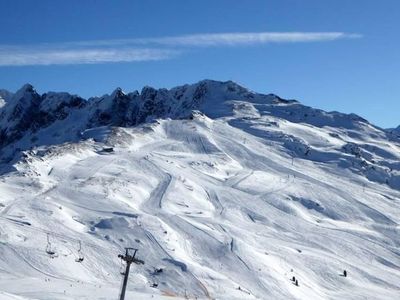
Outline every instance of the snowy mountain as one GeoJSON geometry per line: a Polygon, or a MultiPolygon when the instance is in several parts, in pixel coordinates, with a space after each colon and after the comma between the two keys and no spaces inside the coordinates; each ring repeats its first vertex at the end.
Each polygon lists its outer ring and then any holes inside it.
{"type": "Polygon", "coordinates": [[[396,299],[400,286],[400,139],[394,130],[384,130],[355,115],[324,111],[305,106],[294,100],[286,100],[272,94],[266,95],[253,92],[235,83],[205,80],[195,84],[181,86],[169,90],[144,87],[141,92],[125,93],[118,88],[109,95],[87,99],[65,93],[50,92],[40,96],[31,85],[26,85],[14,94],[0,89],[0,295],[5,299],[117,299],[121,281],[119,255],[126,246],[138,248],[138,256],[146,264],[132,267],[128,288],[130,297],[139,299],[169,297],[212,299],[396,299]],[[298,281],[297,287],[292,280],[294,276],[298,281]],[[75,261],[82,256],[83,262],[75,261]]]}
{"type": "Polygon", "coordinates": [[[400,126],[399,126],[395,128],[386,129],[386,130],[388,133],[396,138],[399,138],[400,136],[400,126]]]}

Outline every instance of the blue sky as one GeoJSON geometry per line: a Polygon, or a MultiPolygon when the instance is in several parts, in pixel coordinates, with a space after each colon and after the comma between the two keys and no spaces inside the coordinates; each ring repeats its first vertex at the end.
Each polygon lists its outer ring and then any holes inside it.
{"type": "Polygon", "coordinates": [[[285,98],[295,98],[308,105],[328,110],[354,112],[383,127],[391,127],[400,125],[400,0],[201,0],[147,0],[143,1],[103,0],[59,0],[2,0],[0,4],[0,87],[14,91],[27,82],[32,83],[39,92],[54,91],[68,91],[85,97],[109,93],[117,86],[129,91],[148,85],[156,87],[170,87],[203,79],[233,80],[257,92],[275,93],[285,98]]]}

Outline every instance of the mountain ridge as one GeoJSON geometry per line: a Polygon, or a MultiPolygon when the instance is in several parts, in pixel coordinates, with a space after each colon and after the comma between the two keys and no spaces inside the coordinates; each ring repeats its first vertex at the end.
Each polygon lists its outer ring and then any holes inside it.
{"type": "MultiPolygon", "coordinates": [[[[0,107],[0,133],[3,146],[20,138],[22,132],[27,130],[36,131],[41,127],[48,127],[53,121],[62,120],[75,113],[77,109],[87,109],[88,120],[86,126],[99,125],[125,125],[130,126],[145,122],[147,118],[187,117],[191,110],[201,110],[211,117],[219,117],[230,113],[225,107],[221,107],[222,102],[230,99],[254,102],[294,104],[298,104],[300,109],[305,108],[310,109],[294,100],[285,100],[274,94],[265,95],[253,92],[231,81],[222,82],[210,80],[204,80],[194,84],[178,86],[170,89],[157,89],[147,86],[143,87],[142,92],[135,91],[125,94],[120,87],[116,89],[111,93],[98,97],[93,97],[86,99],[64,92],[49,92],[39,95],[31,84],[26,84],[13,94],[8,92],[4,91],[3,103],[0,107]],[[31,126],[18,123],[29,117],[31,126]],[[207,92],[217,99],[204,99],[207,92]],[[116,117],[111,118],[111,113],[116,113],[116,117]],[[10,122],[16,123],[10,126],[10,122]]],[[[323,113],[330,115],[346,116],[355,121],[368,122],[355,114],[343,114],[336,112],[323,113]]],[[[315,112],[322,112],[322,110],[311,109],[311,114],[315,112]]]]}

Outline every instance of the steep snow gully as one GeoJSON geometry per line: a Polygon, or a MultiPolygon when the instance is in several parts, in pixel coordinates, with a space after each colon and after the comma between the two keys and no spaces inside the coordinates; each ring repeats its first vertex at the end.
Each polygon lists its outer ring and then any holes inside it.
{"type": "Polygon", "coordinates": [[[0,92],[0,299],[117,299],[122,280],[120,271],[123,266],[117,256],[127,247],[139,248],[137,256],[146,263],[131,268],[127,299],[397,299],[400,294],[400,142],[397,130],[384,130],[355,115],[323,111],[304,106],[296,101],[252,92],[234,83],[205,80],[196,84],[177,87],[170,90],[146,87],[140,92],[126,94],[119,88],[110,95],[86,100],[66,93],[38,94],[30,84],[15,93],[0,92]]]}

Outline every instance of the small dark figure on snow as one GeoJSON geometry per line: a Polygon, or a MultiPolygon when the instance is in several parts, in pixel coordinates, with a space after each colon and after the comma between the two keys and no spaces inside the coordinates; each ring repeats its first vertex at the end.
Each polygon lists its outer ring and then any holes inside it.
{"type": "Polygon", "coordinates": [[[293,276],[292,279],[293,282],[297,281],[296,280],[295,276],[293,276]]]}
{"type": "Polygon", "coordinates": [[[345,269],[343,272],[343,276],[346,277],[347,277],[347,271],[345,269]]]}
{"type": "Polygon", "coordinates": [[[295,285],[298,286],[299,286],[297,278],[295,281],[295,285]]]}

